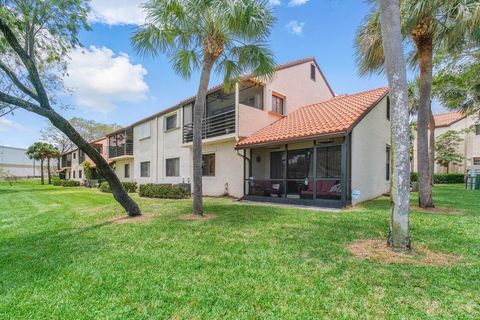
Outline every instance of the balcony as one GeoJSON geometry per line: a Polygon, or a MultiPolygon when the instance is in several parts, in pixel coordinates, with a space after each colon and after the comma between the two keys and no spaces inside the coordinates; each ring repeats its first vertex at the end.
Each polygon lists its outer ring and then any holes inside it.
{"type": "Polygon", "coordinates": [[[64,168],[68,168],[72,166],[72,164],[71,153],[69,156],[67,155],[62,156],[61,161],[61,167],[64,168]]]}
{"type": "MultiPolygon", "coordinates": [[[[231,110],[226,112],[225,112],[205,118],[202,122],[202,139],[212,138],[233,133],[235,132],[236,123],[235,120],[235,110],[231,110]]],[[[193,141],[193,123],[183,125],[183,143],[188,143],[193,141]]]]}
{"type": "Polygon", "coordinates": [[[129,157],[133,156],[133,128],[130,127],[125,130],[120,131],[109,137],[108,154],[108,158],[112,158],[123,157],[128,156],[129,157]]]}
{"type": "Polygon", "coordinates": [[[117,146],[109,146],[109,158],[113,158],[125,156],[133,156],[133,142],[128,142],[124,144],[117,146]]]}

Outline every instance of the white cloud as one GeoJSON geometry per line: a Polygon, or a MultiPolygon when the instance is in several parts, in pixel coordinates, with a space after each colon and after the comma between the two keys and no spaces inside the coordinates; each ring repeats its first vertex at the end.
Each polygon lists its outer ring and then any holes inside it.
{"type": "Polygon", "coordinates": [[[128,55],[121,53],[117,55],[111,50],[105,47],[99,48],[93,46],[87,49],[85,48],[77,48],[70,53],[71,60],[68,66],[68,75],[65,79],[65,84],[68,89],[72,90],[75,102],[81,107],[86,109],[103,113],[107,113],[115,109],[115,103],[120,102],[135,102],[144,100],[149,89],[147,83],[143,80],[148,71],[140,64],[132,64],[128,55]]]}
{"type": "Polygon", "coordinates": [[[8,119],[2,117],[1,119],[0,117],[0,132],[5,132],[11,129],[14,129],[20,131],[24,131],[25,129],[25,127],[18,123],[12,120],[8,119]]]}
{"type": "Polygon", "coordinates": [[[281,5],[281,0],[269,0],[269,4],[272,6],[277,6],[281,5]]]}
{"type": "Polygon", "coordinates": [[[140,5],[147,0],[92,0],[90,4],[92,10],[91,11],[90,20],[93,22],[98,22],[110,25],[119,25],[126,24],[139,25],[145,23],[145,14],[140,5]]]}
{"type": "Polygon", "coordinates": [[[301,6],[301,5],[305,4],[310,0],[291,0],[288,4],[289,7],[301,6]]]}
{"type": "Polygon", "coordinates": [[[296,35],[300,35],[303,33],[303,29],[305,25],[305,23],[304,22],[300,22],[296,20],[291,20],[286,26],[287,30],[291,33],[296,35]]]}

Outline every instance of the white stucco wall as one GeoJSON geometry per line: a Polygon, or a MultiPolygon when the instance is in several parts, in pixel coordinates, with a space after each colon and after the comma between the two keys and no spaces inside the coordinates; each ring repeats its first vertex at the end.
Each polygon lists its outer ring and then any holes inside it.
{"type": "Polygon", "coordinates": [[[352,162],[351,166],[352,170],[352,174],[351,181],[352,191],[360,191],[360,196],[356,199],[351,199],[353,204],[372,199],[390,191],[390,181],[386,181],[386,146],[391,144],[390,120],[389,122],[386,117],[386,98],[384,98],[357,124],[352,133],[352,152],[351,156],[352,162]]]}

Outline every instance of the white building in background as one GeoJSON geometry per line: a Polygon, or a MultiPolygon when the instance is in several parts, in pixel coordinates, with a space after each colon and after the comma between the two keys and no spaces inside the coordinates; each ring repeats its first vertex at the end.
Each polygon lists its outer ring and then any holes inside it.
{"type": "Polygon", "coordinates": [[[40,162],[30,159],[26,154],[26,149],[16,148],[14,147],[0,146],[0,170],[10,175],[22,178],[31,177],[37,177],[41,175],[40,168],[40,162]]]}
{"type": "MultiPolygon", "coordinates": [[[[480,123],[477,117],[473,115],[468,116],[458,112],[448,112],[434,115],[435,121],[435,136],[436,138],[450,130],[459,131],[463,131],[461,136],[462,136],[463,141],[458,144],[457,152],[463,156],[463,161],[457,164],[451,163],[448,169],[435,163],[434,173],[459,173],[466,174],[467,170],[474,169],[480,172],[480,123]]],[[[414,141],[413,168],[414,171],[418,171],[417,156],[417,140],[414,141]]]]}

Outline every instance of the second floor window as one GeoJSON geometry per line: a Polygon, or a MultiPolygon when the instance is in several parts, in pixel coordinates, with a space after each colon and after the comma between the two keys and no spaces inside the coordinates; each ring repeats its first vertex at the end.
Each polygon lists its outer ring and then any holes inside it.
{"type": "Polygon", "coordinates": [[[202,175],[205,176],[215,176],[215,154],[206,154],[202,156],[202,175]]]}
{"type": "Polygon", "coordinates": [[[138,135],[138,139],[140,140],[148,138],[151,136],[151,132],[150,121],[147,122],[142,124],[137,128],[138,135]]]}
{"type": "Polygon", "coordinates": [[[179,175],[179,158],[173,158],[171,159],[166,159],[166,176],[169,177],[178,177],[179,175]]]}
{"type": "Polygon", "coordinates": [[[150,162],[148,161],[146,162],[141,162],[140,165],[140,176],[143,177],[150,177],[150,162]]]}
{"type": "Polygon", "coordinates": [[[478,125],[475,125],[475,131],[476,135],[480,135],[480,124],[476,124],[478,125]]]}
{"type": "Polygon", "coordinates": [[[478,165],[480,165],[480,157],[474,157],[473,160],[473,164],[477,166],[478,165]]]}
{"type": "Polygon", "coordinates": [[[76,152],[74,152],[73,155],[73,159],[76,159],[76,152]]]}
{"type": "Polygon", "coordinates": [[[281,97],[276,95],[272,95],[272,111],[283,115],[284,113],[284,98],[281,97]]]}
{"type": "Polygon", "coordinates": [[[316,81],[316,68],[314,64],[311,64],[310,69],[310,74],[311,80],[316,81]]]}
{"type": "Polygon", "coordinates": [[[165,131],[168,131],[177,128],[177,115],[176,113],[165,117],[165,131]]]}
{"type": "Polygon", "coordinates": [[[390,100],[388,96],[386,102],[386,116],[387,120],[390,120],[391,110],[390,104],[390,100]]]}

